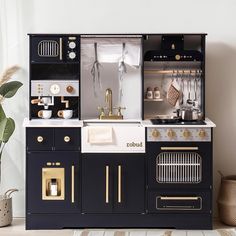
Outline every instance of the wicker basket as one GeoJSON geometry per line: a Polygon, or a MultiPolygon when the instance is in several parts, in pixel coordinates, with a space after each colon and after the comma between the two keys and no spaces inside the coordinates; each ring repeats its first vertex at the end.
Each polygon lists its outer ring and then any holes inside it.
{"type": "Polygon", "coordinates": [[[220,220],[227,225],[236,226],[236,175],[227,176],[223,176],[220,172],[221,176],[221,184],[218,199],[218,207],[220,220]]]}
{"type": "Polygon", "coordinates": [[[4,195],[0,195],[0,227],[6,226],[11,224],[12,222],[12,199],[10,195],[14,192],[19,190],[15,189],[9,189],[4,195]]]}

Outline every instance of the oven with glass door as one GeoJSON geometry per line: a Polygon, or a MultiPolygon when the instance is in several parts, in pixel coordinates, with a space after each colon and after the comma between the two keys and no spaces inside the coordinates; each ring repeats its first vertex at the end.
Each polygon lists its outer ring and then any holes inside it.
{"type": "Polygon", "coordinates": [[[147,193],[148,203],[148,213],[178,213],[183,214],[194,213],[211,214],[212,194],[212,137],[211,128],[204,128],[200,127],[196,128],[186,128],[182,127],[174,128],[166,128],[147,128],[147,143],[148,169],[147,183],[148,189],[147,193]]]}

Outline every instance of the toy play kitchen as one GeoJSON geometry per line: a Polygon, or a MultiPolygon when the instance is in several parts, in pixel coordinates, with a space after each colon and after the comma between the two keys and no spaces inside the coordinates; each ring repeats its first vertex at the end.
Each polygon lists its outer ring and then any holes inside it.
{"type": "Polygon", "coordinates": [[[214,123],[205,117],[205,44],[206,34],[116,34],[112,35],[44,34],[30,34],[29,117],[23,122],[26,129],[26,229],[98,228],[153,228],[212,229],[212,163],[213,131],[214,123]]]}

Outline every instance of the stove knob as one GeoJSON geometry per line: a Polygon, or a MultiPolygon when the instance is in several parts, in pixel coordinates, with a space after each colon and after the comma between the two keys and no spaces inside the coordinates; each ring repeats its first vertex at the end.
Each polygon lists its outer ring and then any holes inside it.
{"type": "Polygon", "coordinates": [[[76,43],[72,41],[70,42],[69,43],[69,47],[70,49],[74,49],[76,47],[76,43]]]}
{"type": "Polygon", "coordinates": [[[73,60],[74,58],[75,60],[76,54],[75,52],[74,52],[70,52],[69,54],[69,58],[73,60]]]}
{"type": "Polygon", "coordinates": [[[186,140],[187,139],[191,136],[191,132],[189,130],[185,129],[183,132],[183,136],[186,140]]]}
{"type": "Polygon", "coordinates": [[[207,134],[205,130],[201,129],[198,134],[201,139],[202,137],[202,139],[206,137],[207,134]]]}
{"type": "Polygon", "coordinates": [[[155,128],[152,132],[152,137],[157,138],[160,136],[160,132],[156,129],[155,128]]]}
{"type": "Polygon", "coordinates": [[[167,133],[167,136],[171,139],[173,139],[176,135],[175,130],[174,132],[171,128],[167,133]]]}
{"type": "Polygon", "coordinates": [[[73,93],[74,89],[73,86],[70,85],[66,87],[66,91],[69,93],[73,93]]]}

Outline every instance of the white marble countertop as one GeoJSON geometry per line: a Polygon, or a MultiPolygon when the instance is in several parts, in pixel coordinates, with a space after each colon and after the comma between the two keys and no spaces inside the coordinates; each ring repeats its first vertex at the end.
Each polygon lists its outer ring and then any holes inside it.
{"type": "Polygon", "coordinates": [[[205,127],[212,128],[217,126],[209,119],[207,117],[205,120],[206,125],[188,125],[160,124],[154,124],[149,120],[127,119],[129,120],[102,120],[94,119],[88,120],[68,119],[69,120],[63,119],[33,119],[29,120],[28,118],[25,118],[23,124],[24,127],[82,127],[87,123],[99,123],[103,124],[106,123],[111,123],[114,125],[118,124],[131,123],[129,124],[135,123],[139,123],[141,126],[146,127],[163,127],[161,128],[171,127],[175,128],[180,127],[193,127],[191,128],[198,127],[205,127]]]}
{"type": "Polygon", "coordinates": [[[76,119],[33,119],[29,120],[28,118],[25,118],[23,123],[23,127],[82,127],[83,125],[83,121],[76,119]]]}

